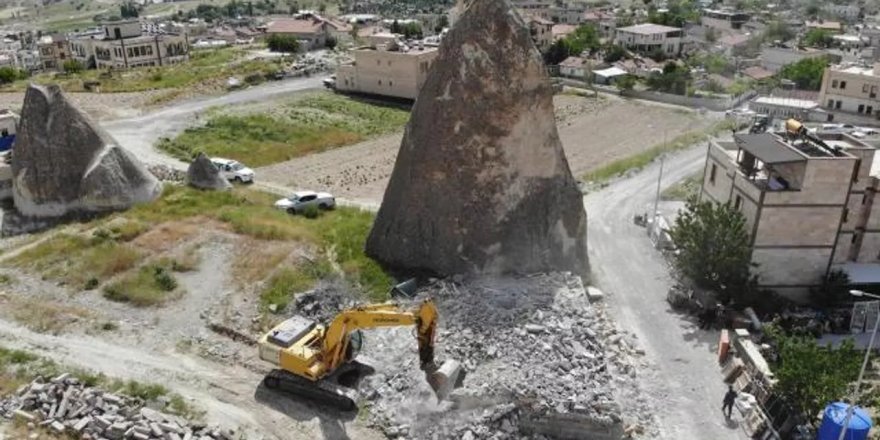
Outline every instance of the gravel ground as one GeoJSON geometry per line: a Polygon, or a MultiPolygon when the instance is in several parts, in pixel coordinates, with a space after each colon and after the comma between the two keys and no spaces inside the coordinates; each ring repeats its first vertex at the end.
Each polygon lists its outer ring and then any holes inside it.
{"type": "MultiPolygon", "coordinates": [[[[137,116],[146,105],[155,97],[166,91],[152,91],[125,93],[71,93],[67,95],[91,116],[95,119],[100,120],[123,118],[137,116]]],[[[0,108],[8,108],[20,113],[24,98],[24,93],[0,93],[0,108]]]]}
{"type": "MultiPolygon", "coordinates": [[[[668,140],[689,130],[701,130],[712,122],[690,111],[609,97],[598,100],[568,95],[556,95],[555,102],[560,136],[572,171],[578,177],[611,161],[630,156],[663,142],[664,131],[668,140]]],[[[400,133],[258,169],[258,179],[276,185],[299,189],[304,188],[329,191],[340,197],[360,202],[379,202],[383,196],[403,134],[400,133]]]]}

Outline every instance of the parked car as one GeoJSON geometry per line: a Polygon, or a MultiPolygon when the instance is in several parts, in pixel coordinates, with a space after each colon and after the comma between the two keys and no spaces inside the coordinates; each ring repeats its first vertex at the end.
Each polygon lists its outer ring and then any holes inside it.
{"type": "Polygon", "coordinates": [[[299,191],[286,198],[279,199],[274,205],[277,209],[281,209],[293,214],[302,213],[308,206],[315,206],[320,209],[333,209],[336,205],[335,198],[331,194],[323,192],[305,191],[299,191]]]}
{"type": "Polygon", "coordinates": [[[221,175],[228,180],[243,183],[253,183],[255,174],[253,170],[234,160],[221,158],[211,158],[211,161],[214,165],[219,170],[221,175]]]}
{"type": "Polygon", "coordinates": [[[331,75],[331,76],[322,80],[322,84],[323,84],[325,88],[333,90],[334,88],[335,90],[336,82],[336,75],[331,75]]]}

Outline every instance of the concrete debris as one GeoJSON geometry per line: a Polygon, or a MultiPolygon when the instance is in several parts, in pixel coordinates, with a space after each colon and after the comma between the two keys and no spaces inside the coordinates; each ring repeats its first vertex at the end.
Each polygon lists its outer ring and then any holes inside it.
{"type": "Polygon", "coordinates": [[[184,171],[160,164],[153,164],[148,166],[148,171],[161,181],[166,182],[185,182],[187,178],[187,173],[184,171]]]}
{"type": "Polygon", "coordinates": [[[0,419],[17,419],[27,423],[31,430],[39,426],[60,434],[64,433],[72,438],[118,440],[126,439],[149,440],[179,440],[184,438],[207,440],[231,440],[241,438],[238,433],[220,430],[197,423],[188,421],[180,417],[146,407],[140,399],[109,393],[100,389],[86,386],[70,374],[64,374],[46,381],[40,377],[0,400],[0,419]]]}
{"type": "Polygon", "coordinates": [[[507,0],[466,1],[467,8],[443,41],[437,57],[415,102],[383,201],[365,246],[368,254],[389,267],[431,272],[444,275],[475,273],[531,273],[552,270],[587,272],[586,214],[577,181],[573,177],[560,141],[554,117],[553,89],[540,54],[535,47],[528,27],[507,0]]]}
{"type": "MultiPolygon", "coordinates": [[[[625,395],[626,415],[622,414],[619,389],[633,388],[635,344],[616,329],[599,306],[590,303],[580,277],[565,272],[524,277],[458,278],[459,282],[435,280],[418,291],[417,300],[430,295],[437,304],[441,319],[436,348],[438,362],[448,359],[459,360],[468,372],[463,386],[451,394],[451,402],[437,402],[418,365],[415,342],[409,327],[367,332],[364,351],[357,360],[375,368],[376,373],[364,378],[359,387],[360,395],[370,403],[369,422],[391,438],[459,438],[468,439],[569,438],[574,431],[576,438],[620,438],[625,425],[651,426],[653,413],[648,405],[625,395]]],[[[332,315],[350,304],[300,296],[297,312],[313,316],[332,315]]]]}

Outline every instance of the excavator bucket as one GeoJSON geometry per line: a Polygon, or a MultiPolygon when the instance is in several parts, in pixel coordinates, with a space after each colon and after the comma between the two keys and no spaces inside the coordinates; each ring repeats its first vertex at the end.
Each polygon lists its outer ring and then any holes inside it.
{"type": "Polygon", "coordinates": [[[447,360],[438,368],[432,372],[426,372],[427,380],[437,396],[438,402],[446,399],[451,391],[462,386],[464,379],[465,373],[460,363],[454,360],[447,360]]]}

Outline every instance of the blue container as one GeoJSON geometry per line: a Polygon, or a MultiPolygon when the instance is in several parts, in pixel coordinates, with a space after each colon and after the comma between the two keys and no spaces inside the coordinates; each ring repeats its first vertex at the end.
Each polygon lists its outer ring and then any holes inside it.
{"type": "MultiPolygon", "coordinates": [[[[842,428],[846,417],[846,413],[849,405],[842,402],[835,402],[830,404],[825,408],[822,422],[818,431],[817,440],[838,440],[842,428]]],[[[855,407],[845,437],[846,440],[866,440],[872,425],[872,421],[868,413],[859,407],[855,407]]]]}
{"type": "Polygon", "coordinates": [[[0,137],[0,152],[6,151],[12,148],[12,146],[15,140],[15,135],[13,134],[14,135],[9,135],[2,137],[0,137]]]}

